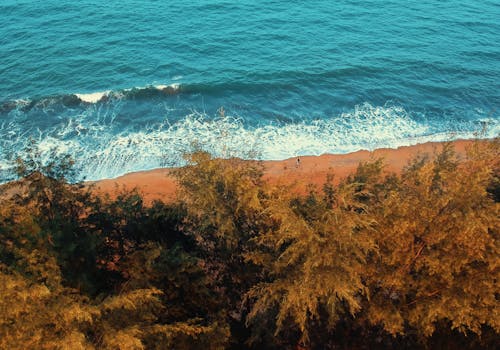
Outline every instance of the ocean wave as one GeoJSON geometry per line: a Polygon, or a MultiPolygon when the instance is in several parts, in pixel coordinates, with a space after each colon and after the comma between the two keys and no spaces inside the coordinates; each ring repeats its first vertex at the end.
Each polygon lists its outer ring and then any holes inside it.
{"type": "Polygon", "coordinates": [[[93,103],[95,103],[101,100],[109,95],[110,91],[105,91],[103,92],[96,92],[92,93],[82,94],[75,93],[74,95],[78,97],[82,102],[93,103]]]}
{"type": "MultiPolygon", "coordinates": [[[[213,94],[245,91],[247,93],[256,92],[281,88],[291,88],[290,84],[280,83],[269,84],[267,83],[252,83],[241,81],[212,83],[182,83],[177,81],[169,84],[154,84],[120,89],[89,92],[70,92],[56,95],[37,97],[31,97],[0,102],[0,112],[7,113],[15,109],[26,111],[30,110],[34,108],[57,104],[64,106],[71,106],[79,104],[85,105],[107,103],[111,101],[134,99],[143,99],[163,97],[167,97],[180,94],[193,95],[201,94],[208,95],[213,94]]],[[[183,76],[175,76],[171,80],[180,80],[183,76]]],[[[301,89],[298,85],[297,89],[301,89]]]]}
{"type": "MultiPolygon", "coordinates": [[[[477,120],[450,128],[438,129],[432,127],[428,124],[415,121],[404,108],[397,106],[374,106],[367,103],[356,107],[352,111],[325,119],[292,123],[275,123],[253,127],[246,125],[242,119],[229,116],[220,116],[214,119],[200,113],[192,113],[181,120],[172,124],[166,119],[162,123],[139,130],[125,130],[117,131],[106,125],[95,123],[89,124],[86,120],[70,121],[65,126],[50,134],[41,134],[37,137],[41,154],[49,155],[51,150],[55,148],[58,152],[71,154],[81,169],[82,175],[89,180],[115,177],[125,173],[162,167],[180,166],[184,164],[183,155],[196,148],[201,148],[218,157],[237,157],[267,160],[284,159],[301,155],[320,155],[326,153],[346,153],[364,149],[371,150],[384,147],[391,148],[431,141],[442,141],[479,137],[490,138],[500,135],[500,125],[495,118],[477,120]]],[[[22,149],[21,142],[16,146],[17,150],[22,149]]]]}
{"type": "Polygon", "coordinates": [[[89,104],[97,104],[103,102],[107,102],[111,100],[119,100],[123,99],[143,97],[143,98],[159,96],[167,96],[176,94],[181,91],[181,83],[173,83],[171,84],[159,84],[115,90],[98,91],[87,93],[70,93],[51,96],[32,98],[19,99],[8,101],[0,102],[0,112],[7,113],[15,109],[19,109],[25,111],[38,107],[42,107],[51,104],[59,104],[64,106],[73,105],[80,103],[89,104]]]}

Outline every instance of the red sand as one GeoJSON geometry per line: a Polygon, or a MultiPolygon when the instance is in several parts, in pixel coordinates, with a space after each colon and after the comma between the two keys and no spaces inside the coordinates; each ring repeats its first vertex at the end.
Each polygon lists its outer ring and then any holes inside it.
{"type": "MultiPolygon", "coordinates": [[[[441,143],[430,142],[413,146],[400,147],[396,149],[378,149],[372,152],[366,151],[359,151],[341,155],[329,154],[318,156],[306,156],[300,157],[300,165],[297,166],[297,157],[280,161],[264,161],[264,179],[275,184],[285,184],[296,183],[298,191],[303,192],[308,184],[312,184],[320,186],[325,182],[327,174],[334,174],[337,181],[354,172],[359,163],[372,159],[383,158],[386,166],[385,171],[398,173],[415,155],[427,153],[431,154],[440,149],[441,143]]],[[[130,173],[114,179],[108,179],[95,182],[95,190],[97,194],[108,194],[112,197],[122,189],[129,190],[137,188],[144,197],[146,204],[150,204],[154,200],[171,201],[175,199],[177,186],[175,180],[170,174],[170,169],[157,169],[148,171],[130,173]]],[[[475,141],[458,140],[453,142],[456,152],[461,155],[465,154],[466,147],[475,141]]]]}

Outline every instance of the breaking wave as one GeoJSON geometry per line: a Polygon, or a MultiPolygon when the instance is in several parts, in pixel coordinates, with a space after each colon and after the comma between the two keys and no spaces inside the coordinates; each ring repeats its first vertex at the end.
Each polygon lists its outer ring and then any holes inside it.
{"type": "MultiPolygon", "coordinates": [[[[477,120],[440,128],[429,123],[415,121],[404,108],[396,106],[375,106],[365,103],[348,112],[326,119],[288,123],[272,123],[250,127],[240,118],[221,115],[213,119],[202,113],[194,112],[173,123],[166,118],[162,122],[150,125],[139,130],[113,129],[113,117],[71,119],[51,130],[41,131],[34,137],[42,154],[48,156],[54,148],[59,152],[71,154],[81,168],[82,175],[88,180],[116,177],[125,173],[162,167],[178,166],[183,164],[183,154],[199,147],[219,157],[238,157],[268,160],[275,159],[284,159],[300,155],[318,155],[326,153],[344,153],[365,149],[370,150],[383,147],[396,147],[430,141],[440,141],[478,137],[478,131],[481,137],[496,137],[500,132],[500,126],[495,118],[477,120]]],[[[3,139],[3,147],[20,152],[27,142],[27,135],[9,129],[16,125],[4,125],[0,126],[0,134],[6,135],[10,133],[15,135],[3,139]]],[[[3,168],[2,181],[9,179],[6,157],[2,156],[0,163],[3,168]]],[[[88,96],[89,101],[95,96],[88,96]]]]}
{"type": "Polygon", "coordinates": [[[86,104],[96,104],[100,102],[106,102],[110,100],[132,99],[139,98],[145,98],[157,96],[174,95],[181,92],[181,85],[177,83],[166,85],[162,84],[154,85],[150,85],[143,87],[136,87],[123,89],[114,91],[110,90],[87,93],[73,93],[50,96],[46,96],[35,98],[18,99],[9,101],[0,102],[0,112],[7,113],[15,109],[19,109],[26,111],[38,107],[48,105],[59,104],[67,106],[77,105],[81,103],[86,104]]]}

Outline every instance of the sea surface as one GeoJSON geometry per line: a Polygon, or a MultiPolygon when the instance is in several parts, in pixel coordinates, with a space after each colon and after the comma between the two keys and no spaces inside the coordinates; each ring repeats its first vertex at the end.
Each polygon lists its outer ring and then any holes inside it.
{"type": "Polygon", "coordinates": [[[499,136],[500,129],[500,2],[491,0],[355,0],[254,0],[212,1],[64,0],[0,0],[0,182],[12,178],[10,159],[23,154],[30,140],[36,141],[45,161],[52,151],[71,154],[81,168],[82,175],[91,180],[118,176],[126,172],[183,164],[182,154],[200,147],[222,157],[235,156],[274,159],[407,145],[432,140],[499,136]]]}

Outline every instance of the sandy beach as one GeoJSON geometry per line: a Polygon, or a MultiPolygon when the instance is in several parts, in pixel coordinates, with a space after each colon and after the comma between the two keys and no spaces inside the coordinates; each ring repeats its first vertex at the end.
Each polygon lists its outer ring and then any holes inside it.
{"type": "MultiPolygon", "coordinates": [[[[319,156],[301,156],[299,164],[296,157],[284,160],[272,161],[263,161],[264,167],[264,179],[274,184],[295,184],[296,191],[301,192],[306,191],[307,186],[311,184],[321,186],[325,181],[328,174],[334,174],[334,183],[354,172],[360,162],[364,162],[374,159],[383,158],[385,166],[384,171],[388,173],[394,172],[398,173],[414,157],[420,154],[431,154],[441,149],[442,143],[436,142],[430,142],[411,146],[405,146],[394,149],[383,148],[372,151],[363,150],[346,154],[327,154],[319,156]]],[[[112,179],[107,179],[91,183],[95,185],[95,192],[100,195],[108,193],[112,199],[121,190],[130,190],[136,187],[142,195],[146,204],[151,204],[154,200],[171,201],[175,199],[177,186],[174,178],[171,174],[172,169],[165,168],[146,171],[131,173],[112,179]]],[[[452,141],[456,152],[461,156],[465,155],[467,147],[475,141],[467,140],[452,141]]]]}

